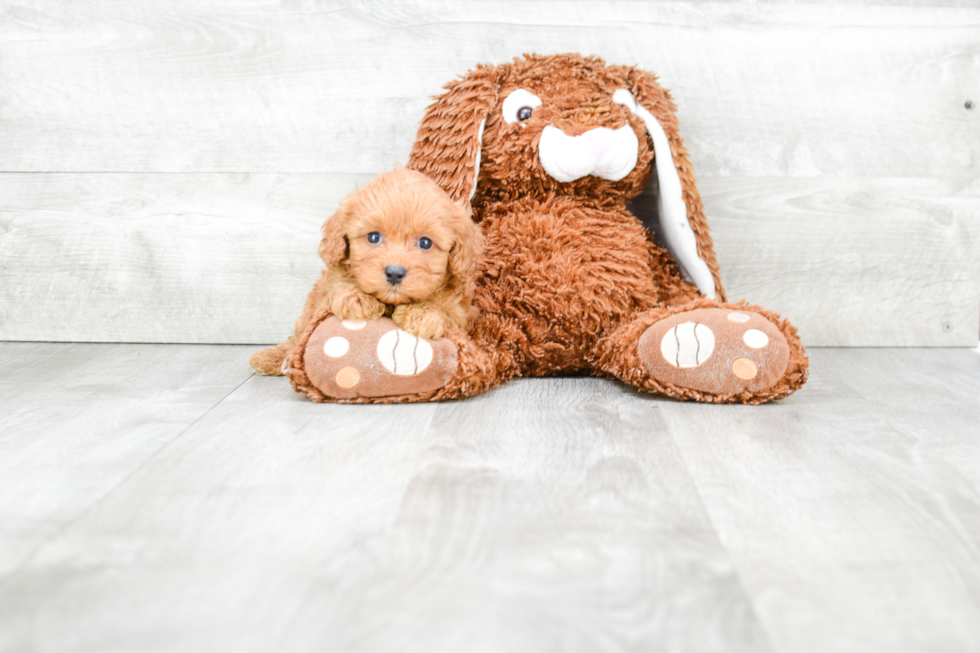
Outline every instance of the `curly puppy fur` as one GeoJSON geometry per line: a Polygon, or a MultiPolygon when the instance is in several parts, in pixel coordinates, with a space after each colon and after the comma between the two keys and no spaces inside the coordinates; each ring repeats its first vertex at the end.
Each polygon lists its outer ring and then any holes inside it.
{"type": "Polygon", "coordinates": [[[379,176],[344,199],[335,214],[323,224],[319,253],[326,266],[307,299],[293,336],[284,343],[255,353],[250,360],[252,367],[263,375],[280,375],[285,357],[316,316],[325,310],[343,319],[368,320],[387,315],[401,328],[421,338],[441,338],[446,331],[465,332],[473,312],[472,304],[475,274],[483,243],[479,228],[470,219],[468,205],[455,202],[434,182],[423,174],[400,166],[379,176]],[[386,273],[395,265],[406,271],[400,281],[392,283],[386,273]]]}

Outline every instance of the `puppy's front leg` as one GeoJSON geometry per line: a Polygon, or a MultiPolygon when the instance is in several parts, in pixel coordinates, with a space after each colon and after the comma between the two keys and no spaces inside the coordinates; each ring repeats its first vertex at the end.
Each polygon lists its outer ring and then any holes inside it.
{"type": "Polygon", "coordinates": [[[375,298],[364,293],[351,283],[337,283],[330,291],[329,302],[332,313],[342,319],[349,320],[371,320],[379,318],[384,315],[385,305],[375,298]]]}
{"type": "Polygon", "coordinates": [[[398,305],[393,312],[392,319],[399,327],[417,337],[425,339],[436,339],[441,338],[445,329],[452,328],[454,324],[447,314],[435,305],[427,302],[416,304],[398,305]]]}

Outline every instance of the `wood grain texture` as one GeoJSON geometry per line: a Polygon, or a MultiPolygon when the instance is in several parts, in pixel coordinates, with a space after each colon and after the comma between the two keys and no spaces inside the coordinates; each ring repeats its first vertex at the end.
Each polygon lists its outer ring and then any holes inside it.
{"type": "MultiPolygon", "coordinates": [[[[322,264],[316,255],[319,225],[366,175],[100,174],[0,174],[0,339],[27,340],[272,343],[288,336],[322,264]]],[[[793,319],[808,346],[975,346],[980,328],[980,184],[926,179],[755,179],[701,178],[700,183],[730,298],[747,298],[793,319]]]]}
{"type": "Polygon", "coordinates": [[[700,651],[799,653],[834,651],[975,651],[980,645],[980,440],[980,349],[817,349],[811,353],[811,383],[788,400],[760,407],[696,405],[644,396],[613,381],[586,378],[522,379],[467,401],[399,406],[316,405],[295,394],[282,378],[251,377],[229,394],[212,391],[233,359],[244,366],[244,347],[0,344],[0,400],[22,437],[1,436],[0,501],[21,500],[19,531],[0,521],[0,553],[26,538],[38,543],[29,558],[0,576],[0,651],[329,651],[333,652],[700,651]],[[140,441],[167,415],[176,422],[208,402],[216,403],[165,446],[134,455],[140,441]],[[61,512],[104,485],[97,501],[65,523],[61,512]],[[53,461],[73,461],[58,474],[38,473],[53,461]],[[63,390],[64,407],[51,399],[63,390]]]}
{"type": "Polygon", "coordinates": [[[770,646],[705,516],[678,452],[659,421],[660,401],[639,399],[622,385],[594,379],[519,381],[467,402],[402,406],[321,406],[297,397],[282,379],[253,377],[0,585],[0,651],[90,648],[102,651],[505,651],[771,651],[770,646]]]}
{"type": "Polygon", "coordinates": [[[777,650],[805,652],[842,651],[976,651],[980,646],[980,446],[976,437],[980,420],[980,354],[975,350],[826,350],[811,352],[811,380],[798,396],[759,410],[678,405],[665,406],[664,417],[726,547],[732,552],[740,575],[777,650]]]}
{"type": "Polygon", "coordinates": [[[0,274],[5,281],[0,288],[0,339],[35,340],[190,342],[275,342],[290,335],[305,298],[323,266],[316,253],[321,223],[335,210],[341,198],[369,176],[281,175],[89,175],[0,175],[0,274]]]}
{"type": "Polygon", "coordinates": [[[975,182],[980,154],[980,109],[964,107],[968,99],[980,105],[980,7],[949,1],[941,10],[899,1],[875,6],[775,3],[684,3],[418,0],[390,2],[215,0],[164,5],[123,0],[97,2],[0,0],[0,143],[0,265],[0,339],[33,340],[272,343],[287,335],[320,265],[314,253],[318,225],[354,185],[406,158],[424,107],[443,84],[480,62],[503,62],[524,51],[580,51],[654,70],[674,93],[730,294],[767,306],[795,320],[807,345],[971,346],[980,333],[980,192],[975,182]]]}
{"type": "Polygon", "coordinates": [[[978,67],[980,8],[827,5],[497,1],[473,3],[431,0],[384,3],[210,0],[166,5],[118,0],[100,2],[3,0],[0,24],[0,140],[5,146],[0,171],[287,172],[374,173],[406,158],[423,109],[442,85],[480,62],[504,62],[526,51],[589,53],[658,72],[679,102],[682,131],[701,176],[975,176],[980,155],[980,120],[963,102],[980,100],[978,67]]]}
{"type": "Polygon", "coordinates": [[[560,379],[547,383],[521,379],[471,401],[440,404],[393,524],[336,559],[330,571],[338,594],[322,619],[322,630],[331,650],[420,651],[741,651],[771,650],[766,636],[703,515],[697,495],[660,420],[660,402],[639,397],[628,387],[595,379],[560,379]]]}
{"type": "Polygon", "coordinates": [[[780,178],[740,179],[722,178],[703,180],[702,188],[729,299],[744,298],[776,311],[795,322],[807,346],[976,346],[980,332],[980,182],[927,179],[849,179],[831,178],[807,180],[780,178]]]}
{"type": "Polygon", "coordinates": [[[248,348],[212,346],[63,345],[0,342],[0,583],[33,555],[46,540],[57,535],[114,490],[138,468],[173,441],[252,374],[247,364],[248,348]]]}

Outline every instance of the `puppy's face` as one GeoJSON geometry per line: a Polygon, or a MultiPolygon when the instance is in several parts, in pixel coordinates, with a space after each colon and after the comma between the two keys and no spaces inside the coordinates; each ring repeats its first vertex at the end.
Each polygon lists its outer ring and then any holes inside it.
{"type": "Polygon", "coordinates": [[[466,215],[435,183],[419,174],[400,168],[373,181],[355,195],[348,207],[349,220],[346,231],[348,246],[348,265],[360,289],[387,304],[401,304],[421,302],[445,285],[449,272],[450,253],[454,244],[453,223],[466,215]]]}

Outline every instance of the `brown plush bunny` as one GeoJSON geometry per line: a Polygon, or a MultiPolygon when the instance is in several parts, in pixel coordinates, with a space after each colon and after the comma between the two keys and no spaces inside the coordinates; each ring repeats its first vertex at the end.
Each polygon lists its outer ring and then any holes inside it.
{"type": "Polygon", "coordinates": [[[469,199],[487,244],[477,276],[474,303],[479,311],[467,334],[450,331],[439,341],[420,340],[374,320],[377,333],[349,329],[327,313],[310,325],[288,357],[287,371],[295,387],[319,401],[392,402],[435,400],[473,395],[511,378],[582,372],[619,379],[639,388],[677,398],[714,402],[758,403],[788,396],[806,381],[807,359],[794,327],[771,312],[745,303],[727,304],[690,160],[679,136],[674,103],[652,74],[631,67],[608,66],[597,57],[528,55],[509,64],[480,66],[449,86],[424,115],[408,166],[433,178],[455,201],[469,199]],[[649,181],[659,216],[656,238],[626,206],[640,197],[649,181]],[[345,356],[332,357],[322,344],[331,337],[350,340],[345,356]]]}

